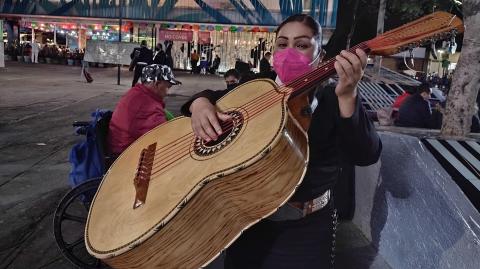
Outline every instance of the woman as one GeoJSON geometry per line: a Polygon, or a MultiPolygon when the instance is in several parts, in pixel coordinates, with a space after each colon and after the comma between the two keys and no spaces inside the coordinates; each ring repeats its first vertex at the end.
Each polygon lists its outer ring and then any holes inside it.
{"type": "MultiPolygon", "coordinates": [[[[366,54],[360,50],[356,50],[357,55],[343,51],[336,59],[335,68],[338,74],[338,82],[335,87],[329,86],[320,89],[311,97],[312,119],[309,133],[310,160],[304,180],[290,200],[274,214],[245,231],[226,251],[226,268],[297,268],[308,269],[329,268],[333,266],[336,222],[336,215],[331,191],[337,179],[340,169],[339,163],[344,161],[357,165],[367,165],[375,163],[378,159],[381,151],[381,143],[357,96],[357,83],[361,79],[366,62],[366,54]]],[[[277,36],[273,58],[278,84],[287,83],[320,63],[321,31],[319,24],[310,16],[301,14],[288,17],[277,29],[277,36]]],[[[229,91],[211,91],[207,90],[196,95],[181,108],[185,115],[191,115],[193,132],[198,136],[206,140],[215,140],[222,131],[217,119],[227,120],[228,116],[217,110],[213,103],[229,91]]]]}

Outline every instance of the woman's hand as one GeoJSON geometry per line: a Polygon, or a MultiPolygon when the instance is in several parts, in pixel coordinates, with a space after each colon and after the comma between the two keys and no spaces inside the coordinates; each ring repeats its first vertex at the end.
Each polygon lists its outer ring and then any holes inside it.
{"type": "Polygon", "coordinates": [[[207,141],[216,140],[221,133],[222,133],[222,129],[219,122],[219,119],[223,121],[229,120],[231,117],[228,115],[217,111],[216,107],[210,103],[208,99],[204,97],[200,97],[193,101],[190,107],[192,127],[194,134],[202,139],[207,141]]]}
{"type": "Polygon", "coordinates": [[[356,54],[351,53],[343,50],[340,54],[336,56],[336,62],[333,64],[339,77],[335,92],[339,101],[340,115],[345,118],[351,117],[355,109],[355,102],[357,94],[357,85],[360,79],[362,78],[367,61],[367,56],[363,50],[356,49],[356,54]]]}

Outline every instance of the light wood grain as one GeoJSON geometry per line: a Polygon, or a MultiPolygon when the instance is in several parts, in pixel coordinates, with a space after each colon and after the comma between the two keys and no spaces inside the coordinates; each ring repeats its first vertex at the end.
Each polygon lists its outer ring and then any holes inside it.
{"type": "Polygon", "coordinates": [[[180,158],[182,151],[177,149],[172,150],[164,148],[177,142],[178,137],[188,136],[191,132],[190,118],[180,118],[156,128],[142,137],[128,148],[117,160],[106,175],[97,193],[90,210],[85,233],[87,249],[93,255],[106,261],[114,268],[197,268],[211,259],[243,230],[261,218],[271,213],[290,196],[303,177],[308,157],[307,137],[296,121],[288,117],[286,109],[286,96],[273,92],[274,82],[267,80],[259,80],[244,85],[219,101],[218,106],[222,109],[240,108],[248,119],[238,137],[223,150],[205,158],[191,155],[192,137],[185,141],[184,152],[188,154],[151,179],[145,204],[136,210],[132,209],[135,192],[133,181],[139,155],[142,149],[156,142],[158,151],[155,161],[180,158]],[[254,117],[249,117],[258,112],[261,107],[263,111],[254,117]],[[245,106],[246,102],[254,105],[245,106]]]}

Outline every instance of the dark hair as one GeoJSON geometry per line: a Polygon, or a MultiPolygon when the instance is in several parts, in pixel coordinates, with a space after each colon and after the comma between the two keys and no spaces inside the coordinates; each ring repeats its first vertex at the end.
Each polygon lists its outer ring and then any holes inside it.
{"type": "Polygon", "coordinates": [[[229,76],[233,76],[238,79],[240,79],[240,75],[238,71],[235,69],[229,69],[229,70],[225,72],[224,77],[225,78],[227,78],[229,76]]]}
{"type": "Polygon", "coordinates": [[[279,25],[276,31],[277,36],[282,27],[288,23],[293,22],[299,22],[303,24],[311,29],[314,35],[313,37],[319,42],[320,42],[322,35],[321,27],[319,23],[312,17],[310,15],[304,14],[296,14],[290,16],[279,25]]]}
{"type": "Polygon", "coordinates": [[[428,82],[423,82],[419,87],[417,91],[418,93],[419,94],[424,93],[424,92],[429,94],[433,93],[432,92],[430,88],[430,86],[428,82]]]}
{"type": "Polygon", "coordinates": [[[264,56],[270,56],[271,54],[271,52],[266,52],[264,56]]]}
{"type": "Polygon", "coordinates": [[[141,46],[147,46],[147,41],[146,40],[142,40],[141,42],[141,46]]]}

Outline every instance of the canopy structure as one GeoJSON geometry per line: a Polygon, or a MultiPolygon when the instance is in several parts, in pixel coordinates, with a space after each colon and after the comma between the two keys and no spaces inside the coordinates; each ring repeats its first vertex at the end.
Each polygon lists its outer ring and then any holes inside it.
{"type": "Polygon", "coordinates": [[[105,18],[117,18],[119,13],[119,7],[122,7],[122,15],[125,19],[154,21],[212,23],[246,25],[275,26],[290,15],[298,13],[306,13],[311,15],[319,21],[323,27],[334,28],[336,23],[336,16],[338,4],[338,0],[311,0],[307,1],[293,0],[203,0],[152,0],[148,1],[138,0],[48,0],[41,1],[7,0],[0,0],[0,14],[13,14],[59,16],[105,18]]]}

